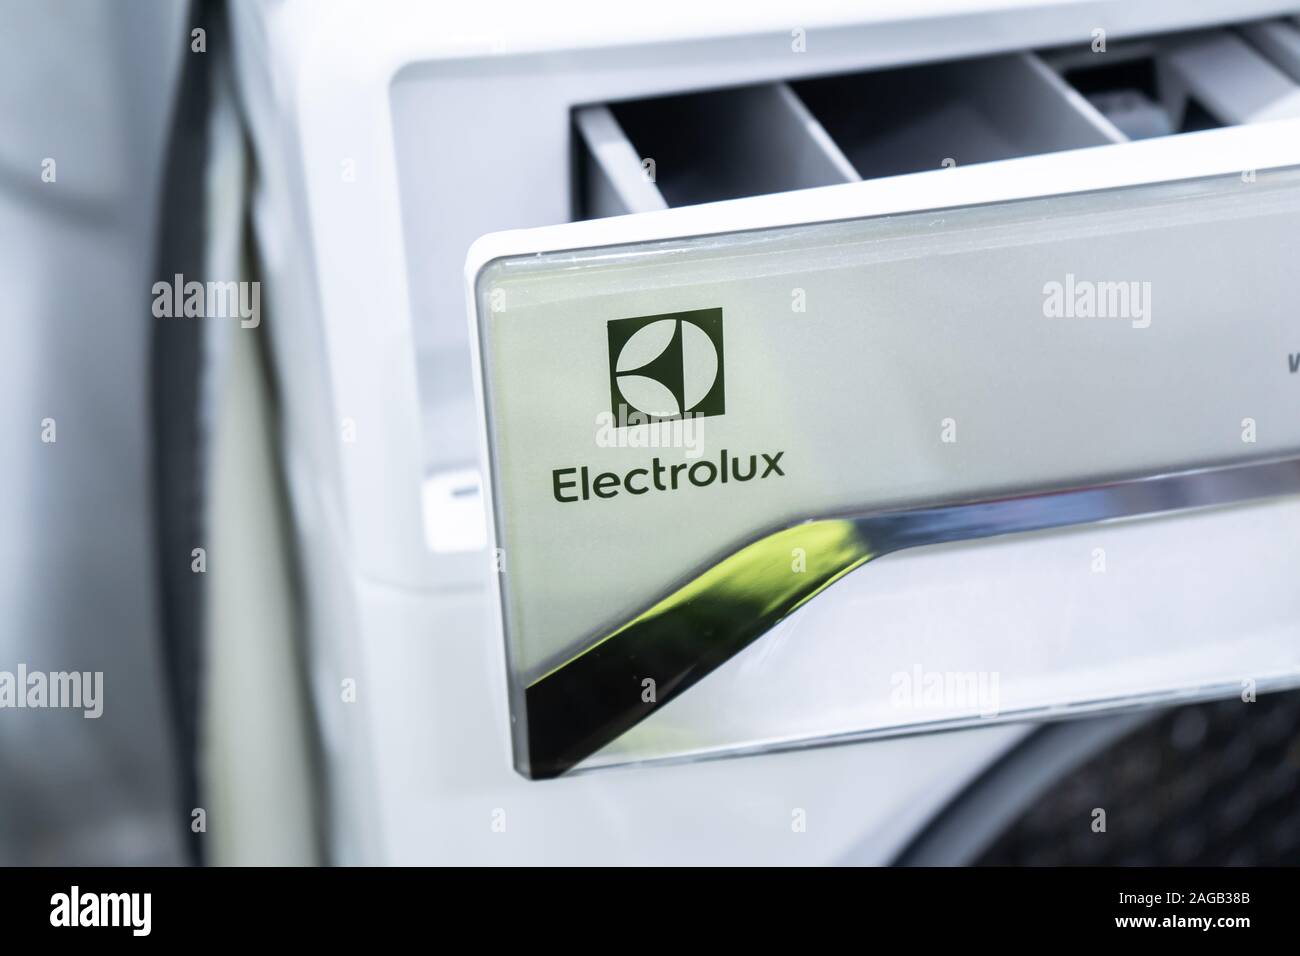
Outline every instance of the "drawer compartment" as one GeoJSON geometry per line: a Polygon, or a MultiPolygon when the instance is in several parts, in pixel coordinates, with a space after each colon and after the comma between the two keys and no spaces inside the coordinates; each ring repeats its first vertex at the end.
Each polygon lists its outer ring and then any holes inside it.
{"type": "Polygon", "coordinates": [[[788,85],[780,83],[584,108],[574,115],[580,136],[583,219],[849,182],[858,178],[851,165],[788,85]]]}
{"type": "Polygon", "coordinates": [[[1300,88],[1285,68],[1296,65],[1292,26],[1279,21],[1243,28],[1243,34],[1222,30],[1120,45],[1103,54],[1072,50],[1047,56],[1048,62],[1132,140],[1248,123],[1300,117],[1300,88]]]}
{"type": "Polygon", "coordinates": [[[574,112],[578,218],[600,218],[1119,143],[1218,127],[1300,117],[1300,30],[1290,21],[1279,20],[1116,44],[1105,51],[1083,48],[1014,54],[587,106],[574,112]]]}
{"type": "Polygon", "coordinates": [[[1123,140],[1121,133],[1032,53],[815,80],[794,86],[864,178],[873,178],[1106,144],[1123,140]]]}

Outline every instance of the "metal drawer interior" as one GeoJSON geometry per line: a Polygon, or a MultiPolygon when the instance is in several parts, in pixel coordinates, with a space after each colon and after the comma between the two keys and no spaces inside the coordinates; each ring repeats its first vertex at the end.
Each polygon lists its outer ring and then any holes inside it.
{"type": "Polygon", "coordinates": [[[1023,52],[973,59],[586,106],[574,111],[577,219],[585,219],[650,211],[1196,131],[1214,127],[1300,117],[1300,26],[1289,20],[1272,21],[1131,41],[1109,47],[1023,52]]]}

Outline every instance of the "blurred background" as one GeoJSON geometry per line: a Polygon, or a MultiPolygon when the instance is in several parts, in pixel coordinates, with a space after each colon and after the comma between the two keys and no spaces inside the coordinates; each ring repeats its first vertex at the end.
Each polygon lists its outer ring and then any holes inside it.
{"type": "Polygon", "coordinates": [[[240,247],[245,212],[240,176],[244,147],[221,66],[187,54],[193,28],[222,36],[221,7],[152,0],[0,1],[0,284],[10,292],[0,364],[0,670],[102,672],[103,716],[86,720],[79,709],[0,710],[0,864],[243,862],[313,862],[319,858],[308,779],[301,663],[297,658],[269,422],[273,405],[257,344],[215,324],[161,325],[152,312],[154,278],[178,271],[238,273],[239,266],[203,260],[240,247]],[[209,632],[231,637],[209,645],[204,669],[196,645],[206,617],[209,632]],[[194,548],[202,548],[206,567],[196,571],[194,548]]]}
{"type": "Polygon", "coordinates": [[[0,277],[11,298],[4,318],[6,347],[0,354],[0,406],[7,421],[0,435],[0,607],[0,668],[13,672],[20,661],[34,670],[103,671],[107,698],[102,718],[87,720],[77,711],[6,710],[0,718],[0,862],[176,862],[182,858],[177,761],[163,673],[150,429],[150,280],[155,271],[161,178],[187,11],[177,4],[3,1],[0,11],[0,247],[0,277]],[[42,420],[55,422],[55,441],[42,441],[42,420]],[[52,182],[42,180],[42,160],[54,159],[52,182]]]}

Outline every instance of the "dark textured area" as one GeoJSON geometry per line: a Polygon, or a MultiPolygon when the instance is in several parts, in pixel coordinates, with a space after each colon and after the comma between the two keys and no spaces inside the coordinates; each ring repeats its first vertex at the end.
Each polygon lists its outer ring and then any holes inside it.
{"type": "MultiPolygon", "coordinates": [[[[202,668],[203,575],[192,572],[192,549],[206,542],[204,519],[207,435],[200,410],[204,373],[204,324],[196,322],[152,322],[151,376],[153,496],[157,502],[156,532],[163,653],[179,767],[181,808],[201,807],[198,773],[199,696],[202,668]]],[[[207,215],[205,196],[214,63],[226,37],[224,10],[212,2],[199,2],[190,9],[191,27],[204,29],[214,54],[184,58],[165,162],[156,276],[202,276],[205,270],[207,215]]],[[[190,828],[188,808],[175,817],[196,864],[203,861],[203,840],[190,828]]]]}
{"type": "Polygon", "coordinates": [[[1300,691],[1259,697],[1253,704],[1238,699],[1176,708],[1123,738],[1054,785],[976,862],[983,865],[1300,865],[1300,691]],[[1093,808],[1106,810],[1106,833],[1092,832],[1093,808]]]}

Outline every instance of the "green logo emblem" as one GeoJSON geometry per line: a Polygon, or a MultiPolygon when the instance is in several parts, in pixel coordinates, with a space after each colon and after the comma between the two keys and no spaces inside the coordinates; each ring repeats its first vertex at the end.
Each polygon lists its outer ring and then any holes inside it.
{"type": "Polygon", "coordinates": [[[707,416],[724,415],[723,333],[722,308],[718,308],[611,320],[607,324],[612,410],[618,422],[625,422],[630,411],[654,419],[674,419],[684,415],[707,416]]]}

